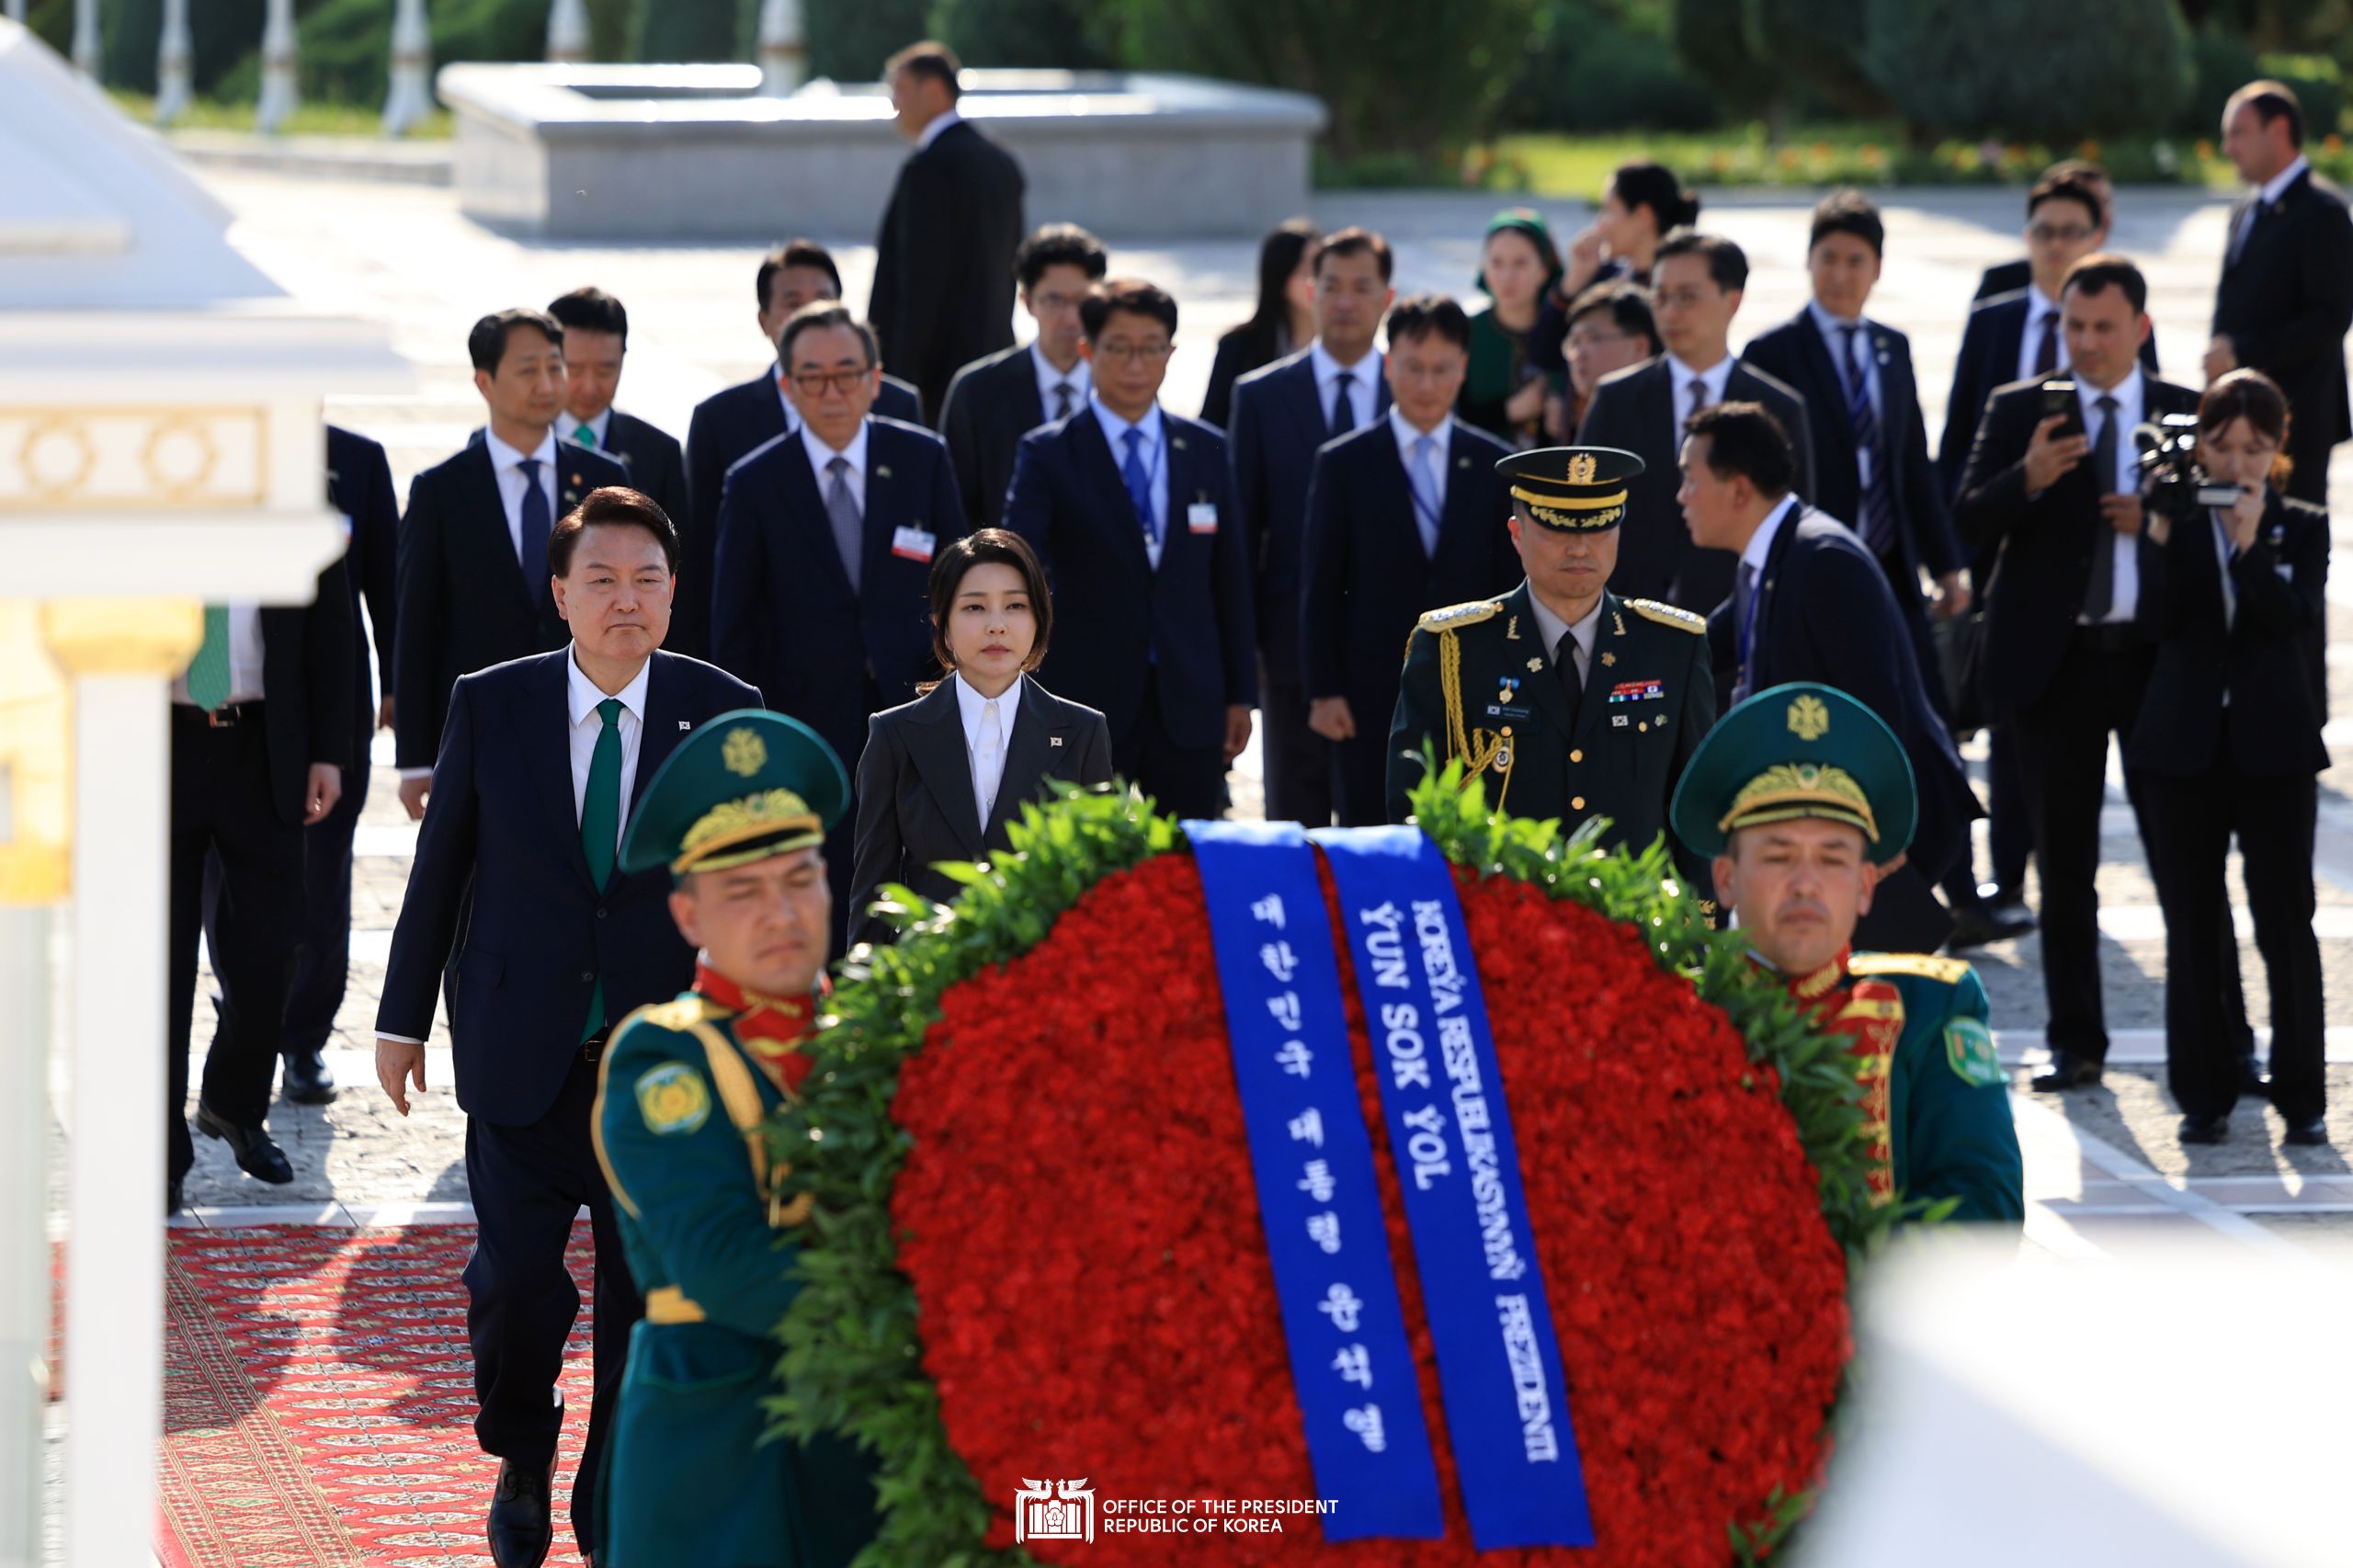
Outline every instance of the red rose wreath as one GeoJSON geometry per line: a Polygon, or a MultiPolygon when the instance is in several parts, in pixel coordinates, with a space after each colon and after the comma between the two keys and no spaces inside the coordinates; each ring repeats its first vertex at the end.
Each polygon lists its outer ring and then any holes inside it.
{"type": "Polygon", "coordinates": [[[1397,1178],[1385,1144],[1362,1016],[1342,947],[1343,991],[1449,1530],[1446,1540],[1326,1542],[1311,1517],[1271,1535],[1099,1534],[1092,1544],[1012,1541],[1014,1495],[1030,1477],[1081,1477],[1105,1499],[1314,1497],[1235,1087],[1201,884],[1176,827],[1130,797],[1074,792],[1025,812],[1015,857],[971,881],[951,916],[928,915],[835,998],[841,1023],[771,1136],[818,1203],[796,1265],[805,1283],[783,1325],[783,1424],[846,1430],[879,1453],[884,1508],[872,1563],[1543,1564],[1696,1568],[1763,1559],[1803,1510],[1822,1467],[1848,1356],[1847,1265],[1892,1220],[1869,1199],[1850,1055],[1808,1028],[1733,942],[1704,929],[1661,855],[1605,854],[1545,824],[1486,817],[1479,794],[1439,780],[1415,796],[1421,823],[1452,862],[1511,1108],[1597,1540],[1594,1548],[1473,1551],[1460,1504],[1397,1178]]]}

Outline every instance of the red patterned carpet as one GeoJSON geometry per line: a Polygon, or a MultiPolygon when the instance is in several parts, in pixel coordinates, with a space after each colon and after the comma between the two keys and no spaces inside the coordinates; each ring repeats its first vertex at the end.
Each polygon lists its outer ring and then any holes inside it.
{"type": "MultiPolygon", "coordinates": [[[[476,1449],[461,1271],[473,1244],[471,1226],[432,1226],[396,1230],[270,1227],[170,1233],[160,1555],[165,1568],[476,1568],[488,1562],[483,1523],[498,1462],[476,1449]]],[[[556,1540],[549,1564],[578,1568],[566,1515],[589,1402],[589,1231],[581,1224],[570,1259],[584,1293],[563,1377],[568,1418],[555,1481],[556,1540]]]]}

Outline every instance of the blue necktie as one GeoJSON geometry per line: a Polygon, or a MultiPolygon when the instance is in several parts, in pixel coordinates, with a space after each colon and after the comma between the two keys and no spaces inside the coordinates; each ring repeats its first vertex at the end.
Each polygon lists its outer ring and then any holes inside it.
{"type": "Polygon", "coordinates": [[[1138,428],[1131,427],[1122,434],[1126,453],[1122,468],[1123,482],[1148,544],[1156,545],[1161,539],[1154,510],[1150,476],[1142,460],[1141,449],[1144,434],[1138,428]]]}
{"type": "Polygon", "coordinates": [[[547,561],[547,550],[552,528],[552,515],[546,494],[539,480],[540,459],[524,457],[517,465],[527,480],[521,508],[521,536],[518,558],[534,601],[543,611],[551,607],[551,573],[547,561]]]}
{"type": "Polygon", "coordinates": [[[1858,324],[1840,327],[1847,339],[1847,404],[1863,482],[1859,531],[1874,554],[1883,559],[1893,554],[1895,547],[1895,521],[1886,464],[1879,446],[1878,426],[1868,391],[1868,341],[1858,324]]]}

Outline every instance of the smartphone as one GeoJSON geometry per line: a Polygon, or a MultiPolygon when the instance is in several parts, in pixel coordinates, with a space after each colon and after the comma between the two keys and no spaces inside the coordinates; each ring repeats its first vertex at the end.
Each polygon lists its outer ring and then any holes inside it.
{"type": "Polygon", "coordinates": [[[2052,432],[2053,440],[2083,434],[2076,384],[2071,380],[2057,380],[2044,383],[2041,395],[2041,417],[2046,419],[2053,415],[2063,416],[2064,422],[2052,432]]]}

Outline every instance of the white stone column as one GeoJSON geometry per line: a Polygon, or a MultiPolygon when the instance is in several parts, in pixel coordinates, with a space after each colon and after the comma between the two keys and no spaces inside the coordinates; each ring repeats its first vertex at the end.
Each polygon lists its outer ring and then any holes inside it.
{"type": "Polygon", "coordinates": [[[759,19],[756,59],[762,72],[761,95],[781,97],[791,95],[806,79],[807,60],[803,19],[800,0],[763,0],[759,19]]]}
{"type": "Polygon", "coordinates": [[[390,85],[381,125],[386,136],[401,136],[426,117],[433,107],[430,79],[431,62],[431,38],[425,0],[398,0],[391,39],[390,85]]]}
{"type": "Polygon", "coordinates": [[[85,76],[96,81],[101,71],[101,37],[98,14],[98,0],[75,0],[74,27],[71,45],[73,65],[85,76]]]}
{"type": "Polygon", "coordinates": [[[585,0],[553,0],[549,15],[546,40],[546,61],[550,63],[572,64],[587,62],[591,55],[591,28],[585,0]]]}
{"type": "Polygon", "coordinates": [[[167,127],[185,111],[192,97],[192,41],[188,16],[188,0],[164,0],[162,26],[159,39],[157,70],[158,83],[153,116],[158,126],[167,127]]]}
{"type": "Polygon", "coordinates": [[[299,43],[292,0],[268,0],[260,52],[261,77],[256,113],[256,128],[265,134],[275,134],[299,108],[299,43]]]}

